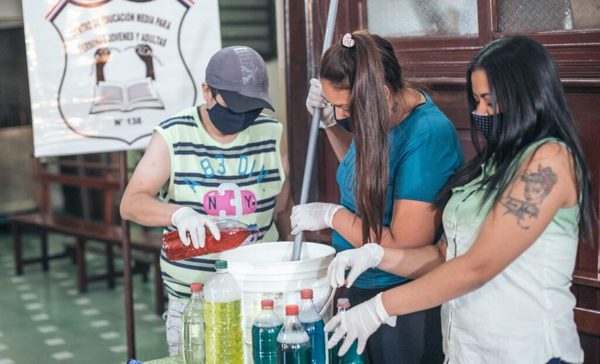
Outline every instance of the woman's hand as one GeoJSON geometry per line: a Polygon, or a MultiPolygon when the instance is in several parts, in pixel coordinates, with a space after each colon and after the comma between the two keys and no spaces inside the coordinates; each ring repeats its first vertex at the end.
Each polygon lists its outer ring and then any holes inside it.
{"type": "Polygon", "coordinates": [[[383,324],[387,324],[394,327],[396,323],[396,316],[390,317],[384,307],[381,298],[381,293],[371,299],[356,306],[347,311],[339,313],[330,320],[325,327],[325,332],[335,331],[327,343],[327,348],[331,350],[340,340],[345,339],[337,354],[342,357],[347,352],[354,341],[358,340],[357,353],[361,354],[364,350],[368,338],[383,324]]]}
{"type": "Polygon", "coordinates": [[[343,207],[339,205],[328,203],[321,203],[317,202],[294,206],[292,209],[291,219],[292,234],[295,235],[305,230],[312,231],[322,230],[328,228],[332,228],[332,222],[334,214],[343,207]]]}
{"type": "Polygon", "coordinates": [[[321,84],[319,79],[314,78],[310,80],[310,87],[308,96],[307,94],[306,104],[307,110],[312,116],[314,113],[316,108],[322,109],[321,116],[320,127],[323,129],[336,125],[336,122],[334,116],[334,111],[332,105],[327,102],[323,95],[321,84]]]}
{"type": "Polygon", "coordinates": [[[375,243],[369,243],[359,248],[346,250],[337,254],[328,267],[328,278],[332,287],[336,288],[345,285],[349,288],[360,275],[368,269],[376,267],[382,260],[384,253],[384,249],[379,245],[375,243]],[[345,278],[345,271],[350,268],[347,278],[345,278]]]}
{"type": "Polygon", "coordinates": [[[205,226],[209,229],[215,239],[220,241],[220,232],[215,222],[213,222],[209,216],[200,214],[191,208],[189,207],[181,207],[173,213],[172,218],[171,216],[172,223],[178,230],[179,237],[183,244],[187,246],[191,243],[196,249],[205,247],[205,226]],[[189,234],[189,238],[188,240],[187,234],[189,234]]]}

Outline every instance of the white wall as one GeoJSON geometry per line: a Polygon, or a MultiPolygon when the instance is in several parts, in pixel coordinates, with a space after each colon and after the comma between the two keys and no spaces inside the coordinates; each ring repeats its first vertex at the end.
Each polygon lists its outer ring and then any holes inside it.
{"type": "Polygon", "coordinates": [[[272,114],[286,126],[286,90],[285,67],[285,46],[284,41],[285,37],[284,30],[284,25],[283,2],[279,1],[276,1],[276,10],[277,52],[277,57],[267,62],[267,69],[270,85],[269,90],[274,106],[276,112],[272,113],[268,110],[266,110],[267,113],[272,114]]]}
{"type": "Polygon", "coordinates": [[[0,0],[0,28],[9,28],[22,25],[22,13],[21,0],[0,0]]]}

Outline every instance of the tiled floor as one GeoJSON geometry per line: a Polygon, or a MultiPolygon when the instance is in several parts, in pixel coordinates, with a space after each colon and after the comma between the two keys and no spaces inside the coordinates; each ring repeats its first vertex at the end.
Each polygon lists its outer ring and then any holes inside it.
{"type": "MultiPolygon", "coordinates": [[[[68,257],[51,261],[49,272],[43,272],[39,264],[26,265],[24,276],[15,276],[12,244],[12,240],[6,225],[0,225],[0,364],[77,363],[125,363],[127,358],[124,312],[124,300],[122,279],[118,279],[117,287],[113,290],[107,288],[106,282],[90,283],[87,294],[80,295],[76,288],[76,267],[68,257]]],[[[167,349],[164,337],[164,323],[161,317],[154,314],[152,276],[146,284],[138,274],[133,279],[134,291],[137,355],[141,362],[166,356],[167,349]]],[[[104,257],[98,254],[87,253],[88,271],[102,273],[104,269],[104,257]]],[[[24,235],[25,256],[37,255],[39,245],[36,235],[24,235]]],[[[53,235],[50,241],[50,252],[61,252],[68,237],[53,235]]],[[[121,266],[121,260],[116,260],[117,267],[121,266]]]]}

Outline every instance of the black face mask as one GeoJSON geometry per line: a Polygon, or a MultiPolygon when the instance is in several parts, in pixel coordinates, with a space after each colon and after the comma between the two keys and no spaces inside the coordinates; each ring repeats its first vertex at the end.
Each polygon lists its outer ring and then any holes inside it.
{"type": "Polygon", "coordinates": [[[343,127],[346,131],[351,132],[352,132],[351,123],[351,119],[352,118],[349,117],[339,120],[336,119],[337,124],[338,124],[343,127]]]}
{"type": "Polygon", "coordinates": [[[351,132],[352,132],[351,123],[351,117],[347,117],[342,119],[337,119],[336,114],[335,106],[334,105],[333,112],[334,113],[333,115],[336,122],[338,124],[343,127],[346,131],[351,132]]]}
{"type": "Polygon", "coordinates": [[[207,110],[209,116],[214,126],[224,134],[229,135],[238,133],[244,130],[250,126],[258,116],[263,109],[256,109],[245,112],[237,113],[228,108],[225,107],[216,102],[212,108],[207,110]]]}
{"type": "Polygon", "coordinates": [[[475,123],[482,133],[488,142],[492,141],[494,134],[494,126],[496,129],[496,135],[498,135],[501,129],[502,125],[502,114],[500,113],[493,115],[479,115],[472,111],[472,116],[475,123]]]}

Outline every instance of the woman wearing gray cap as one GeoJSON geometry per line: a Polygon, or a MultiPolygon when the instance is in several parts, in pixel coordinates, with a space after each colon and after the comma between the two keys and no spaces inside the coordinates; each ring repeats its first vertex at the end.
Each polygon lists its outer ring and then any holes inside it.
{"type": "MultiPolygon", "coordinates": [[[[264,61],[256,51],[243,45],[223,48],[211,58],[206,69],[206,78],[201,88],[206,104],[184,110],[155,127],[153,136],[124,193],[120,208],[122,217],[147,226],[166,226],[165,232],[178,230],[180,238],[185,244],[204,247],[205,227],[216,237],[220,237],[214,218],[233,218],[248,224],[256,224],[262,233],[261,241],[278,241],[280,236],[287,238],[289,231],[288,208],[290,204],[288,188],[286,183],[287,163],[282,137],[283,127],[278,121],[261,113],[264,107],[274,110],[268,92],[268,79],[264,61]]],[[[164,283],[169,296],[169,305],[167,317],[167,339],[171,356],[177,354],[180,346],[181,313],[190,294],[189,285],[193,282],[204,282],[213,273],[217,253],[175,262],[169,260],[163,252],[161,256],[161,267],[164,283]]]]}

